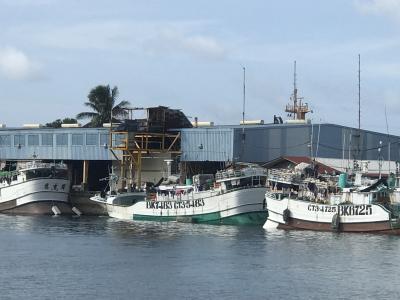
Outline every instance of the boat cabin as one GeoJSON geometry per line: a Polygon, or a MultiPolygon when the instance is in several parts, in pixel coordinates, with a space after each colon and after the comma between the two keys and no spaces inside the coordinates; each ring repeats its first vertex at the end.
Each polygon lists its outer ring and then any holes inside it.
{"type": "Polygon", "coordinates": [[[64,164],[40,163],[36,162],[32,162],[27,164],[18,170],[19,174],[18,181],[26,181],[41,178],[48,178],[63,179],[68,180],[68,170],[66,165],[64,164]]]}
{"type": "Polygon", "coordinates": [[[257,165],[250,165],[250,164],[244,168],[240,169],[229,169],[217,172],[216,177],[216,184],[222,189],[220,190],[224,192],[232,190],[248,188],[266,186],[268,174],[266,169],[262,168],[257,165]]]}

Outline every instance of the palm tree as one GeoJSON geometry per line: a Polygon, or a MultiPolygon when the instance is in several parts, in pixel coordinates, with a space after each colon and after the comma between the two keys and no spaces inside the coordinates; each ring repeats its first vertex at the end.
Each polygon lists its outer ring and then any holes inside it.
{"type": "Polygon", "coordinates": [[[126,117],[127,113],[126,108],[130,103],[127,101],[121,101],[119,104],[115,105],[116,100],[119,94],[118,89],[115,85],[111,90],[109,85],[98,85],[97,87],[93,88],[90,92],[88,96],[88,102],[83,103],[95,112],[83,112],[79,113],[76,117],[78,119],[91,118],[90,127],[101,127],[103,123],[109,123],[111,116],[111,109],[112,111],[113,121],[117,121],[117,118],[126,117]]]}

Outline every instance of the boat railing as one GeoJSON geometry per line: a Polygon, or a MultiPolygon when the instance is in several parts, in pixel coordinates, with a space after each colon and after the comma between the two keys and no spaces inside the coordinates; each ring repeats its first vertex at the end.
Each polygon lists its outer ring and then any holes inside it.
{"type": "Polygon", "coordinates": [[[297,192],[291,192],[287,190],[280,190],[268,189],[265,194],[273,197],[277,199],[280,199],[286,197],[291,198],[297,196],[297,192]]]}
{"type": "Polygon", "coordinates": [[[319,189],[325,188],[324,189],[328,188],[329,184],[328,182],[317,180],[319,179],[311,178],[304,178],[306,179],[302,180],[302,183],[306,184],[311,183],[315,184],[319,189]]]}
{"type": "Polygon", "coordinates": [[[277,194],[269,191],[268,190],[265,194],[266,197],[274,199],[277,199],[276,195],[277,194]]]}
{"type": "Polygon", "coordinates": [[[67,169],[67,165],[63,163],[47,163],[41,162],[31,161],[29,162],[23,163],[19,165],[19,169],[21,170],[25,169],[42,168],[49,168],[54,167],[62,169],[67,169]]]}
{"type": "Polygon", "coordinates": [[[280,181],[287,182],[291,183],[296,181],[296,175],[291,172],[290,172],[283,170],[272,169],[268,171],[268,176],[269,180],[274,181],[280,181]]]}
{"type": "Polygon", "coordinates": [[[230,178],[239,177],[243,176],[245,174],[242,171],[238,170],[229,170],[227,171],[220,171],[216,173],[216,179],[218,180],[230,178]]]}
{"type": "Polygon", "coordinates": [[[235,191],[248,189],[259,188],[267,188],[263,185],[259,184],[260,185],[253,185],[245,186],[241,186],[229,189],[229,190],[223,192],[225,193],[235,191]]]}
{"type": "Polygon", "coordinates": [[[253,176],[267,176],[269,172],[265,169],[257,168],[246,168],[248,169],[238,170],[234,170],[218,171],[216,174],[216,180],[220,180],[224,179],[241,177],[246,176],[246,177],[253,176]]]}
{"type": "MultiPolygon", "coordinates": [[[[194,190],[190,191],[191,192],[181,194],[171,193],[157,193],[156,196],[156,200],[159,201],[179,201],[190,200],[194,199],[195,192],[194,190]]],[[[241,190],[257,188],[266,188],[264,185],[260,184],[256,185],[244,186],[235,187],[228,190],[213,189],[202,191],[200,192],[203,193],[202,198],[209,198],[218,195],[232,192],[241,190]]]]}
{"type": "Polygon", "coordinates": [[[0,174],[0,179],[9,178],[14,177],[12,176],[18,175],[19,172],[17,171],[1,171],[0,174]]]}

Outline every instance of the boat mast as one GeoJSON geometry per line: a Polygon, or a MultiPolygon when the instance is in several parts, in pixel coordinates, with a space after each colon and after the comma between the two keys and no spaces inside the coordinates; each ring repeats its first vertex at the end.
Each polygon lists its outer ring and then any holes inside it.
{"type": "Polygon", "coordinates": [[[382,158],[381,153],[382,145],[382,141],[379,141],[378,154],[378,161],[379,175],[379,179],[381,179],[382,165],[382,158]]]}
{"type": "MultiPolygon", "coordinates": [[[[243,68],[243,101],[242,118],[242,124],[245,125],[245,110],[246,94],[246,88],[245,84],[246,78],[246,70],[244,66],[243,68]]],[[[243,129],[244,131],[244,126],[243,129]]]]}
{"type": "Polygon", "coordinates": [[[390,150],[391,144],[389,132],[388,122],[386,106],[385,104],[385,115],[386,125],[387,135],[388,151],[388,161],[389,167],[388,173],[390,176],[391,170],[391,155],[390,150]]]}
{"type": "Polygon", "coordinates": [[[293,94],[293,111],[294,109],[293,119],[297,119],[297,94],[296,77],[297,77],[296,70],[296,61],[294,61],[294,76],[293,87],[294,85],[293,94]]]}
{"type": "Polygon", "coordinates": [[[242,162],[243,160],[244,155],[245,137],[245,112],[246,94],[246,69],[243,65],[243,100],[242,119],[242,138],[241,157],[242,162]]]}
{"type": "Polygon", "coordinates": [[[294,63],[294,73],[293,88],[293,92],[290,98],[290,102],[293,102],[286,105],[285,112],[289,113],[289,116],[293,116],[293,120],[306,120],[306,114],[310,112],[312,112],[309,108],[307,103],[303,103],[303,97],[298,97],[297,81],[296,62],[295,60],[294,63]]]}
{"type": "Polygon", "coordinates": [[[355,172],[356,170],[356,172],[361,170],[361,166],[359,164],[359,160],[361,160],[361,151],[360,147],[361,137],[361,85],[360,58],[360,54],[358,54],[358,121],[357,140],[357,152],[355,156],[354,155],[353,168],[355,172]]]}
{"type": "Polygon", "coordinates": [[[360,70],[360,54],[358,54],[358,130],[360,134],[361,124],[361,86],[360,81],[361,83],[360,70]]]}

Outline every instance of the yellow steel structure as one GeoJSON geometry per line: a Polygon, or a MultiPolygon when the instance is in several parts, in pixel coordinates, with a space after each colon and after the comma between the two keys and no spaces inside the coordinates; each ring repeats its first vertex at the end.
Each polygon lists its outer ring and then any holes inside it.
{"type": "MultiPolygon", "coordinates": [[[[178,154],[181,153],[180,148],[180,132],[176,133],[160,133],[140,132],[116,131],[110,130],[110,149],[122,151],[121,172],[121,177],[124,178],[125,168],[129,165],[131,170],[135,169],[137,174],[136,181],[137,187],[141,187],[142,155],[164,153],[178,154]]],[[[129,176],[133,177],[132,172],[129,176]]]]}

